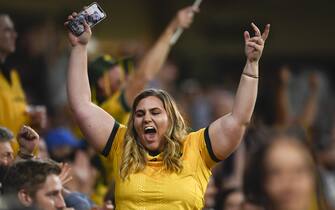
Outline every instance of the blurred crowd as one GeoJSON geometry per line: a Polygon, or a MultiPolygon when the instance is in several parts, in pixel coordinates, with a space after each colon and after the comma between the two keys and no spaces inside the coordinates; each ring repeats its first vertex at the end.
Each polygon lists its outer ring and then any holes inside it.
{"type": "MultiPolygon", "coordinates": [[[[15,24],[9,15],[0,13],[0,177],[0,209],[23,209],[12,196],[17,194],[25,209],[35,209],[29,204],[46,203],[51,199],[57,209],[92,209],[103,210],[114,209],[114,185],[108,174],[109,169],[104,158],[92,149],[83,136],[73,118],[67,102],[66,81],[70,46],[64,41],[63,32],[51,22],[43,23],[22,34],[17,34],[15,24]],[[20,36],[20,49],[16,49],[16,39],[20,36]]],[[[225,160],[217,164],[212,170],[213,175],[205,192],[204,209],[209,210],[327,210],[335,209],[335,119],[332,81],[324,70],[313,66],[299,66],[281,63],[267,70],[260,63],[260,85],[255,110],[241,145],[225,160]]],[[[235,85],[223,84],[203,84],[201,78],[180,77],[182,70],[176,62],[168,58],[146,85],[146,88],[159,88],[167,91],[175,98],[190,129],[195,130],[208,126],[210,122],[231,111],[234,104],[235,85]]],[[[89,75],[92,92],[92,97],[99,106],[104,106],[104,101],[118,94],[120,85],[124,84],[146,54],[145,48],[139,42],[131,45],[122,46],[112,55],[101,55],[92,44],[92,52],[89,56],[89,75]]],[[[238,82],[235,76],[226,75],[228,81],[238,82]]]]}

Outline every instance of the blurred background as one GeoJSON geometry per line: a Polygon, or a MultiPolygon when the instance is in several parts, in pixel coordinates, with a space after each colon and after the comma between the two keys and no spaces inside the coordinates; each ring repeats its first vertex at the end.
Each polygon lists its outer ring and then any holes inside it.
{"type": "MultiPolygon", "coordinates": [[[[271,32],[262,61],[262,74],[276,71],[276,64],[295,64],[294,72],[305,67],[318,68],[323,71],[333,79],[334,55],[335,39],[334,41],[335,28],[332,27],[335,16],[333,9],[335,5],[334,1],[321,0],[317,2],[299,0],[295,1],[285,0],[280,1],[270,0],[256,0],[251,2],[243,0],[229,1],[212,0],[208,1],[204,0],[201,6],[201,12],[197,14],[192,27],[185,32],[171,52],[170,56],[180,69],[179,79],[190,77],[201,78],[203,83],[228,83],[226,76],[238,78],[244,62],[243,41],[243,31],[250,29],[250,23],[255,21],[262,29],[267,22],[272,24],[271,32]]],[[[92,30],[96,41],[92,49],[92,57],[102,53],[120,54],[122,50],[134,51],[148,48],[159,35],[180,7],[181,8],[194,2],[185,0],[181,1],[174,0],[166,1],[149,0],[143,1],[135,0],[109,1],[98,1],[109,17],[92,30]]],[[[91,1],[60,0],[56,1],[44,1],[40,0],[27,1],[21,0],[9,1],[1,0],[1,10],[10,14],[13,18],[19,35],[16,55],[22,53],[29,57],[48,56],[52,58],[57,56],[48,54],[62,53],[68,46],[63,23],[69,13],[80,10],[85,5],[89,5],[91,1]]],[[[43,74],[43,66],[38,66],[33,71],[43,74]]],[[[40,91],[45,89],[35,88],[40,91]]]]}
{"type": "MultiPolygon", "coordinates": [[[[251,2],[243,0],[229,1],[212,0],[208,1],[204,0],[201,6],[201,12],[196,15],[193,25],[182,36],[171,52],[170,57],[179,67],[178,81],[190,77],[201,78],[202,84],[210,84],[217,83],[221,84],[230,83],[230,78],[238,79],[244,63],[243,40],[243,30],[250,30],[250,23],[255,21],[262,29],[267,22],[272,25],[271,32],[262,61],[261,74],[273,74],[281,64],[294,65],[294,72],[306,68],[318,68],[327,75],[329,79],[334,79],[334,64],[335,28],[332,27],[335,16],[333,9],[335,5],[334,1],[321,0],[317,2],[299,0],[295,1],[285,0],[280,1],[270,0],[256,0],[251,2]]],[[[130,54],[148,49],[179,9],[194,2],[185,0],[181,1],[174,0],[166,1],[148,0],[144,1],[134,0],[111,1],[98,1],[109,17],[93,29],[95,40],[91,47],[91,57],[104,53],[109,53],[117,55],[126,53],[130,54]]],[[[44,1],[40,0],[27,1],[21,0],[9,1],[1,0],[1,10],[10,14],[14,20],[18,34],[18,45],[15,57],[25,56],[26,62],[34,66],[32,71],[25,70],[26,79],[39,75],[42,79],[47,67],[36,63],[46,59],[49,64],[67,50],[68,46],[63,23],[69,13],[80,10],[85,5],[89,5],[91,1],[60,0],[56,1],[44,1]]],[[[43,85],[43,79],[30,91],[32,95],[48,90],[43,85]]],[[[39,93],[40,99],[33,99],[38,103],[46,102],[45,93],[39,93]]],[[[32,82],[24,81],[25,86],[32,82]]]]}
{"type": "MultiPolygon", "coordinates": [[[[335,208],[335,179],[329,177],[335,177],[335,126],[334,122],[335,40],[334,14],[335,1],[323,0],[315,1],[293,0],[203,0],[203,1],[191,27],[185,31],[170,52],[169,61],[151,86],[167,89],[178,101],[182,106],[191,127],[195,129],[207,126],[209,122],[230,111],[233,103],[233,98],[245,62],[243,32],[247,30],[251,31],[250,23],[254,22],[263,30],[265,24],[270,23],[271,29],[260,64],[260,85],[256,108],[251,127],[246,136],[245,142],[232,157],[214,171],[213,187],[206,196],[206,208],[220,209],[215,202],[216,197],[226,188],[241,189],[245,162],[259,136],[259,130],[279,129],[285,129],[300,126],[311,144],[319,162],[317,166],[324,172],[324,180],[330,188],[323,191],[335,208]]],[[[67,103],[65,85],[69,47],[63,23],[72,11],[80,11],[84,5],[89,5],[92,1],[66,0],[49,1],[43,0],[18,0],[12,1],[0,0],[1,12],[8,13],[14,21],[18,35],[16,52],[8,59],[17,65],[29,103],[47,106],[48,113],[53,122],[64,122],[60,114],[67,103]]],[[[89,47],[89,60],[93,59],[99,55],[108,53],[118,57],[133,56],[141,56],[155,41],[179,9],[192,4],[191,0],[103,0],[98,2],[107,14],[107,18],[93,28],[93,38],[89,47]]]]}

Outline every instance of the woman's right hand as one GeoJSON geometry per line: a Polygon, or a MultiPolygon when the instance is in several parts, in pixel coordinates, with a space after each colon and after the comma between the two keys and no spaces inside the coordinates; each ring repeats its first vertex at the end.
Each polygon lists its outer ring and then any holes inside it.
{"type": "MultiPolygon", "coordinates": [[[[90,28],[86,21],[84,21],[84,32],[79,36],[78,37],[76,36],[68,29],[68,38],[70,42],[73,47],[75,46],[82,45],[87,45],[88,41],[90,40],[91,36],[92,33],[90,28]]],[[[69,15],[67,20],[64,24],[65,27],[67,28],[68,23],[75,18],[78,14],[75,12],[74,12],[70,15],[69,15]]]]}

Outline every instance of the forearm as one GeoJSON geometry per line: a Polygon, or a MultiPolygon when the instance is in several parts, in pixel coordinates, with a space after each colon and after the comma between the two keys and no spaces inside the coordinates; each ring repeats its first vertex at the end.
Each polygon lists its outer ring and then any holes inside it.
{"type": "Polygon", "coordinates": [[[87,49],[86,45],[78,45],[73,47],[71,53],[69,63],[68,75],[67,86],[67,90],[70,107],[75,110],[75,109],[79,108],[82,103],[86,103],[91,101],[91,94],[87,72],[87,49]]]}
{"type": "Polygon", "coordinates": [[[147,53],[140,62],[139,65],[137,72],[143,77],[147,79],[147,80],[151,80],[160,69],[165,61],[171,48],[170,41],[170,40],[177,28],[173,20],[164,31],[156,42],[153,46],[147,53]]]}
{"type": "Polygon", "coordinates": [[[144,89],[148,82],[152,80],[161,68],[165,61],[171,48],[170,44],[170,40],[173,34],[176,29],[174,22],[172,22],[165,30],[159,38],[154,45],[146,54],[142,59],[139,64],[138,69],[134,73],[129,79],[125,87],[125,94],[126,100],[128,104],[132,104],[133,100],[138,93],[144,89]]]}
{"type": "Polygon", "coordinates": [[[307,102],[303,110],[303,111],[298,119],[298,120],[301,124],[307,128],[309,128],[313,123],[315,119],[317,113],[318,103],[318,95],[317,91],[312,91],[308,97],[307,102]]]}
{"type": "Polygon", "coordinates": [[[290,121],[289,101],[288,92],[288,85],[286,84],[281,84],[277,91],[278,97],[277,103],[276,106],[276,112],[277,114],[276,119],[276,123],[277,123],[284,126],[288,125],[290,121]]]}
{"type": "Polygon", "coordinates": [[[251,118],[254,108],[257,96],[258,86],[258,72],[258,62],[250,62],[248,60],[243,71],[238,88],[235,98],[234,104],[232,112],[232,116],[239,124],[244,125],[248,124],[251,118]]]}

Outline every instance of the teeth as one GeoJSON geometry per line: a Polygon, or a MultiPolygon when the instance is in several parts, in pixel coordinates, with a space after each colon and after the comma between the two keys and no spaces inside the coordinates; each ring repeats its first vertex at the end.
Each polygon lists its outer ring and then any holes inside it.
{"type": "Polygon", "coordinates": [[[150,129],[154,129],[154,127],[152,126],[147,126],[149,127],[145,127],[144,130],[146,131],[150,129]]]}

